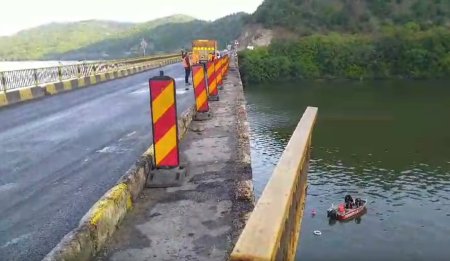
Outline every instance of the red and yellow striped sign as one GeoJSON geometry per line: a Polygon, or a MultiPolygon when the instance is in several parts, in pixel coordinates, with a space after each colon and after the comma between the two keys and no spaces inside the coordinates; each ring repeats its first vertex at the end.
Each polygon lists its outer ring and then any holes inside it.
{"type": "Polygon", "coordinates": [[[226,75],[228,74],[229,66],[229,57],[227,54],[225,57],[225,70],[224,74],[226,75]]]}
{"type": "Polygon", "coordinates": [[[222,76],[221,82],[222,80],[222,84],[223,86],[223,81],[225,77],[225,66],[226,60],[225,62],[225,57],[223,57],[221,63],[221,76],[222,74],[221,78],[222,76]]]}
{"type": "Polygon", "coordinates": [[[208,62],[207,65],[208,88],[209,96],[218,96],[218,92],[216,76],[215,67],[214,62],[208,62]]]}
{"type": "Polygon", "coordinates": [[[208,97],[206,85],[205,71],[203,65],[199,64],[200,65],[194,65],[192,68],[192,75],[194,87],[195,100],[196,104],[196,108],[197,112],[208,112],[209,110],[208,97]]]}
{"type": "Polygon", "coordinates": [[[217,85],[219,86],[223,85],[223,80],[222,82],[223,77],[221,68],[222,66],[222,59],[217,59],[219,60],[215,60],[215,67],[216,77],[217,85]]]}
{"type": "Polygon", "coordinates": [[[179,167],[179,162],[178,136],[177,121],[176,96],[175,80],[166,76],[159,76],[149,80],[152,125],[155,163],[157,168],[166,167],[179,167]]]}
{"type": "Polygon", "coordinates": [[[223,77],[224,79],[227,74],[227,56],[224,57],[223,66],[223,77]]]}

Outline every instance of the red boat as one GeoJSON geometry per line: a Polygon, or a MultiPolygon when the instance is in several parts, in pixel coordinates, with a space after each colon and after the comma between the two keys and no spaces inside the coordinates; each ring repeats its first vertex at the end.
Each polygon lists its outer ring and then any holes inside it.
{"type": "Polygon", "coordinates": [[[346,202],[338,204],[335,208],[334,204],[330,209],[327,210],[327,216],[331,219],[343,221],[351,219],[355,217],[357,217],[364,213],[366,209],[367,205],[367,199],[363,199],[357,198],[354,201],[353,199],[350,195],[346,195],[348,196],[345,196],[345,201],[346,202]]]}

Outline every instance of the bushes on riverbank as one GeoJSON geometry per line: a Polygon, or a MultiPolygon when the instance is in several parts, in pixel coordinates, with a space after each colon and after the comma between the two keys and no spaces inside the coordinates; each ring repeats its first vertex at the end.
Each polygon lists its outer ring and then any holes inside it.
{"type": "Polygon", "coordinates": [[[399,78],[421,79],[450,77],[450,31],[446,28],[436,28],[421,32],[416,24],[410,24],[402,28],[392,28],[376,35],[351,35],[333,34],[308,36],[295,41],[276,41],[266,48],[259,48],[253,51],[247,50],[240,53],[240,69],[244,82],[264,82],[285,79],[315,79],[319,78],[354,79],[376,79],[399,78]]]}

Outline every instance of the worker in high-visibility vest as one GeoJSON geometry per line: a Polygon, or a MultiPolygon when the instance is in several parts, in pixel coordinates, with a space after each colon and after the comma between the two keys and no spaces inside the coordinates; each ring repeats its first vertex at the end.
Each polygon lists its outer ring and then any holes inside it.
{"type": "Polygon", "coordinates": [[[187,86],[192,85],[189,82],[189,78],[191,71],[191,65],[188,53],[183,51],[182,52],[182,60],[183,66],[185,70],[185,85],[187,86]]]}

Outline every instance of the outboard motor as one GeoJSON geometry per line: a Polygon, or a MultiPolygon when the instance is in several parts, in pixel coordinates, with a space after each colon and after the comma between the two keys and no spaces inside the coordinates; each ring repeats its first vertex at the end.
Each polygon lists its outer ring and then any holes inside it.
{"type": "Polygon", "coordinates": [[[334,209],[331,208],[327,210],[327,217],[331,219],[337,219],[337,211],[334,209]]]}

